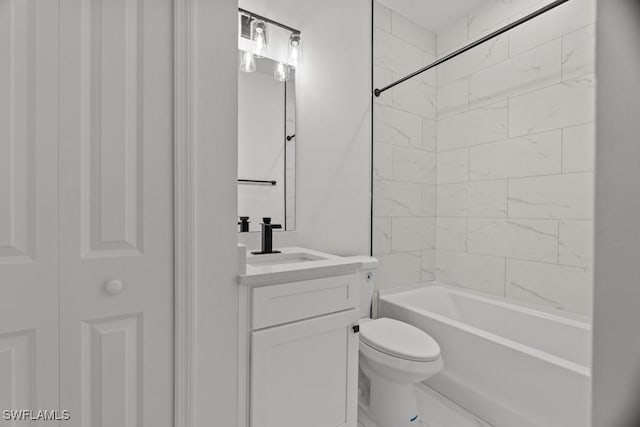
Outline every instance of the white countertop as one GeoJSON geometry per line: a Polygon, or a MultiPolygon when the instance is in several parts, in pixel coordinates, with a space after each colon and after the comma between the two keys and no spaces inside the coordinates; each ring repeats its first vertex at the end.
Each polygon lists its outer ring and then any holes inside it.
{"type": "Polygon", "coordinates": [[[244,273],[241,265],[238,277],[238,283],[242,285],[265,285],[290,282],[343,275],[354,273],[360,270],[370,263],[377,263],[375,258],[363,256],[343,257],[299,247],[289,247],[287,248],[278,248],[281,253],[286,254],[304,253],[323,258],[319,260],[312,260],[301,262],[266,265],[251,265],[252,258],[258,260],[261,255],[246,254],[246,269],[244,273]]]}

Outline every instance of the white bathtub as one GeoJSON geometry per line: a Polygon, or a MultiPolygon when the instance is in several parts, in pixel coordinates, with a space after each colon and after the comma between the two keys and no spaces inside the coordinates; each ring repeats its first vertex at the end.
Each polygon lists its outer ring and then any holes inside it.
{"type": "Polygon", "coordinates": [[[445,367],[443,371],[427,381],[428,385],[455,402],[497,427],[587,427],[590,423],[590,375],[591,329],[588,323],[517,305],[500,299],[483,296],[432,282],[428,286],[395,292],[381,293],[378,308],[378,316],[398,319],[416,326],[430,334],[441,346],[445,367]]]}

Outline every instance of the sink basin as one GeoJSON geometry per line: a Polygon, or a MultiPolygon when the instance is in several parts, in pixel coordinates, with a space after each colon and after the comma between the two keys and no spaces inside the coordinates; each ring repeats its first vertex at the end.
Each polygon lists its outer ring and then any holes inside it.
{"type": "Polygon", "coordinates": [[[297,252],[293,253],[280,253],[274,254],[252,255],[247,257],[247,264],[251,266],[264,266],[279,265],[300,263],[314,261],[325,260],[325,257],[303,252],[297,252]]]}
{"type": "Polygon", "coordinates": [[[263,285],[270,285],[312,280],[319,278],[339,276],[352,274],[362,269],[365,261],[369,262],[370,258],[353,256],[344,257],[296,246],[278,247],[281,253],[271,254],[249,254],[245,245],[238,245],[239,265],[238,284],[250,286],[263,285]]]}

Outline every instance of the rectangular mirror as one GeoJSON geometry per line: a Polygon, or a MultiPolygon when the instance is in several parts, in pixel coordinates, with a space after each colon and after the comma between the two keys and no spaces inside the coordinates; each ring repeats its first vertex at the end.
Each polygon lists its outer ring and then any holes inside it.
{"type": "Polygon", "coordinates": [[[295,229],[295,214],[296,118],[295,69],[289,69],[289,79],[284,82],[276,80],[274,73],[280,63],[268,58],[256,59],[255,72],[239,71],[238,94],[238,216],[249,217],[249,232],[261,231],[260,223],[263,217],[270,217],[273,224],[282,224],[282,230],[290,231],[295,229]]]}

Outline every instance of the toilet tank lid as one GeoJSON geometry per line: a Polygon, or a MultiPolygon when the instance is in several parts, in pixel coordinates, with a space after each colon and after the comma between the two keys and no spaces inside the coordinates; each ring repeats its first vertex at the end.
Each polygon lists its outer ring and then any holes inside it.
{"type": "Polygon", "coordinates": [[[376,269],[378,265],[378,261],[375,257],[369,256],[359,255],[355,255],[357,256],[353,256],[347,257],[351,260],[361,262],[362,266],[362,270],[369,270],[376,269]]]}
{"type": "Polygon", "coordinates": [[[440,356],[440,348],[437,342],[433,338],[423,331],[411,325],[394,319],[384,318],[381,318],[360,324],[360,339],[366,344],[382,352],[398,358],[415,361],[432,361],[437,360],[440,356]]]}

